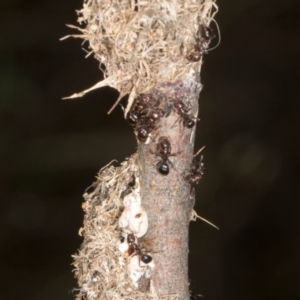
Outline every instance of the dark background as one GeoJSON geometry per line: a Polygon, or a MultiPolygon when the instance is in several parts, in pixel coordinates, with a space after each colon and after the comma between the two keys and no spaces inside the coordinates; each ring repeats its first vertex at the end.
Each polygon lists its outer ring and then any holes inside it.
{"type": "MultiPolygon", "coordinates": [[[[220,47],[206,56],[202,71],[203,90],[200,101],[200,122],[197,129],[197,149],[206,144],[205,154],[206,172],[203,180],[197,189],[197,212],[220,227],[220,232],[200,220],[191,225],[190,267],[191,287],[195,293],[200,293],[208,300],[243,300],[300,299],[299,186],[299,137],[300,19],[300,0],[283,0],[219,0],[220,11],[216,18],[223,34],[220,47]]],[[[136,143],[130,127],[123,118],[120,107],[108,117],[106,113],[119,93],[105,87],[76,100],[61,101],[61,97],[70,95],[89,87],[101,79],[98,62],[92,58],[85,59],[80,40],[70,39],[59,43],[58,38],[75,32],[64,25],[76,23],[75,9],[82,8],[82,1],[24,0],[2,0],[0,6],[0,100],[0,187],[1,191],[0,214],[0,300],[20,299],[47,300],[73,299],[72,289],[77,286],[71,271],[72,254],[80,247],[81,238],[77,235],[83,218],[81,207],[83,191],[93,182],[98,170],[113,159],[121,161],[135,151],[136,143]]]]}

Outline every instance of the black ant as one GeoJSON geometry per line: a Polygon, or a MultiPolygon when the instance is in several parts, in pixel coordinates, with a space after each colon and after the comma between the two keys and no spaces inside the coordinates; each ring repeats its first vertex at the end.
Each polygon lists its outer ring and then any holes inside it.
{"type": "Polygon", "coordinates": [[[130,124],[130,125],[134,126],[137,125],[138,122],[145,111],[147,111],[149,105],[148,103],[149,97],[145,97],[144,95],[139,95],[134,101],[132,106],[128,114],[127,119],[130,124]]]}
{"type": "Polygon", "coordinates": [[[196,42],[198,46],[199,50],[202,54],[208,54],[208,49],[207,51],[208,46],[213,38],[215,38],[215,35],[213,31],[210,27],[206,26],[202,26],[197,38],[196,37],[196,42]]]}
{"type": "Polygon", "coordinates": [[[203,40],[208,43],[214,38],[215,38],[215,35],[213,31],[210,27],[206,26],[202,26],[201,28],[200,35],[203,40]]]}
{"type": "Polygon", "coordinates": [[[191,185],[198,184],[202,178],[204,174],[205,168],[203,161],[203,156],[202,154],[199,158],[195,157],[194,158],[192,162],[191,170],[190,173],[184,176],[185,181],[191,185]]]}
{"type": "Polygon", "coordinates": [[[129,256],[135,255],[139,255],[140,259],[144,264],[148,264],[152,261],[152,257],[151,256],[147,254],[143,254],[142,250],[139,247],[136,243],[136,238],[133,233],[129,233],[127,237],[127,242],[129,246],[128,250],[127,252],[129,256]]]}
{"type": "Polygon", "coordinates": [[[155,129],[156,125],[160,118],[164,116],[164,112],[158,108],[154,109],[153,106],[158,106],[160,101],[155,99],[151,94],[141,94],[135,99],[131,109],[130,110],[127,117],[128,122],[133,126],[136,127],[137,134],[137,138],[142,142],[146,142],[148,138],[151,131],[155,129]]]}
{"type": "Polygon", "coordinates": [[[189,109],[187,109],[186,105],[180,100],[175,100],[173,105],[176,111],[182,119],[183,125],[184,127],[191,128],[195,125],[195,121],[192,118],[188,113],[189,109]]]}
{"type": "Polygon", "coordinates": [[[202,40],[198,37],[197,37],[195,42],[194,47],[192,50],[186,57],[189,61],[194,62],[200,61],[200,60],[203,55],[208,53],[206,49],[206,45],[205,42],[201,41],[202,40]]]}
{"type": "Polygon", "coordinates": [[[213,31],[210,27],[206,26],[201,26],[201,28],[196,37],[195,42],[194,48],[192,50],[186,57],[189,61],[194,62],[200,61],[201,57],[205,54],[209,54],[207,49],[208,45],[215,36],[215,35],[213,31]]]}
{"type": "Polygon", "coordinates": [[[131,126],[136,126],[140,118],[139,114],[137,112],[133,111],[130,110],[127,117],[127,120],[131,126]]]}
{"type": "Polygon", "coordinates": [[[201,51],[201,48],[196,44],[195,43],[194,48],[186,57],[187,60],[191,62],[196,62],[200,61],[200,60],[203,55],[203,51],[201,51]]]}
{"type": "Polygon", "coordinates": [[[185,104],[180,100],[175,100],[173,104],[174,107],[178,114],[182,116],[186,115],[188,113],[188,109],[187,109],[185,104]]]}
{"type": "Polygon", "coordinates": [[[156,152],[155,153],[156,155],[161,157],[161,161],[158,162],[156,166],[157,166],[157,170],[163,175],[168,175],[169,173],[169,164],[171,164],[173,166],[171,162],[168,157],[177,155],[179,153],[175,153],[171,154],[171,144],[169,140],[166,136],[163,136],[159,138],[156,148],[156,152]]]}
{"type": "Polygon", "coordinates": [[[137,127],[137,135],[138,139],[142,142],[146,142],[148,138],[151,131],[155,129],[157,124],[162,116],[163,116],[163,111],[159,109],[155,110],[152,110],[148,111],[146,115],[140,116],[142,117],[138,120],[137,127]]]}
{"type": "Polygon", "coordinates": [[[156,123],[152,118],[150,120],[148,117],[144,116],[142,116],[137,125],[136,132],[137,130],[137,136],[138,140],[142,142],[146,142],[151,132],[155,127],[156,123]]]}
{"type": "Polygon", "coordinates": [[[142,142],[146,142],[152,129],[146,125],[141,125],[137,127],[137,136],[138,140],[142,142]]]}
{"type": "Polygon", "coordinates": [[[146,115],[146,122],[149,126],[152,125],[150,126],[155,126],[159,120],[163,117],[164,114],[162,110],[161,109],[157,109],[155,110],[150,110],[146,115]]]}

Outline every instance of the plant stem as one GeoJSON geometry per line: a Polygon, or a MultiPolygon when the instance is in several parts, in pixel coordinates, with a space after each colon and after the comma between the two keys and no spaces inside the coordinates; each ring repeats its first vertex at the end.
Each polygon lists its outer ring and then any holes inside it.
{"type": "MultiPolygon", "coordinates": [[[[189,299],[188,274],[188,228],[194,203],[194,198],[191,194],[191,186],[184,181],[183,174],[190,169],[193,153],[194,145],[195,127],[190,129],[183,126],[178,114],[173,113],[169,116],[162,119],[159,127],[152,135],[151,141],[148,145],[140,143],[138,152],[139,156],[140,168],[141,196],[143,206],[148,214],[149,222],[149,228],[146,236],[143,241],[147,248],[152,250],[155,267],[154,271],[151,277],[155,290],[161,295],[168,295],[177,294],[179,299],[189,299]],[[158,172],[156,167],[157,161],[161,158],[155,155],[155,148],[157,140],[162,136],[166,136],[170,140],[174,156],[170,156],[170,173],[167,175],[163,175],[158,172]]],[[[198,97],[201,87],[200,82],[188,80],[190,81],[178,81],[174,83],[165,83],[164,95],[166,99],[173,99],[180,94],[181,100],[192,108],[193,113],[198,112],[198,97]]]]}

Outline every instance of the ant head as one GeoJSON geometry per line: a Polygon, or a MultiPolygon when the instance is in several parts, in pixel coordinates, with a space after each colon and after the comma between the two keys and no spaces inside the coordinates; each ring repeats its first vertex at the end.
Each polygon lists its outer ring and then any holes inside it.
{"type": "Polygon", "coordinates": [[[200,61],[201,58],[203,54],[201,50],[197,49],[199,51],[194,51],[187,55],[186,57],[188,61],[192,62],[196,62],[200,61]]]}
{"type": "Polygon", "coordinates": [[[169,140],[168,137],[164,136],[160,136],[158,140],[158,143],[161,145],[167,145],[168,144],[169,146],[170,142],[169,140]]]}
{"type": "Polygon", "coordinates": [[[135,243],[135,237],[133,233],[129,233],[131,234],[128,234],[127,239],[128,244],[133,243],[135,243]]]}
{"type": "Polygon", "coordinates": [[[214,38],[215,38],[215,35],[213,31],[210,27],[206,26],[203,26],[201,30],[201,36],[204,40],[209,42],[210,41],[214,38]]]}
{"type": "Polygon", "coordinates": [[[137,123],[139,119],[139,115],[135,112],[134,111],[130,111],[127,117],[127,121],[128,121],[130,125],[135,126],[137,123]]]}

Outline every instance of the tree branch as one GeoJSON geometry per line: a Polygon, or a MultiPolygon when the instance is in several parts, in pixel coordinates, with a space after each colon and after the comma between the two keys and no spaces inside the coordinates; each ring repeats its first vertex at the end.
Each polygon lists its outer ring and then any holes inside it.
{"type": "Polygon", "coordinates": [[[108,166],[100,170],[96,181],[84,196],[83,208],[85,213],[84,224],[80,231],[84,241],[78,254],[74,255],[75,274],[78,279],[80,290],[78,299],[96,300],[105,299],[139,300],[148,299],[186,300],[190,298],[188,283],[188,226],[193,214],[194,197],[191,193],[191,184],[198,183],[203,174],[202,160],[197,161],[193,158],[194,140],[198,109],[198,97],[201,89],[200,72],[203,55],[208,53],[208,47],[214,35],[209,25],[217,8],[214,0],[138,1],[119,0],[115,1],[84,0],[83,8],[79,12],[78,22],[84,24],[85,28],[78,28],[82,35],[72,35],[88,42],[91,52],[100,63],[105,65],[105,80],[80,93],[76,93],[66,99],[82,97],[85,93],[108,84],[120,92],[120,96],[113,108],[124,95],[129,94],[128,106],[125,111],[125,116],[132,126],[139,141],[137,153],[117,167],[108,166]]]}
{"type": "MultiPolygon", "coordinates": [[[[174,294],[178,294],[180,299],[189,299],[188,278],[188,228],[191,217],[194,200],[191,194],[191,188],[190,184],[186,183],[183,176],[190,168],[193,154],[195,127],[191,129],[183,126],[182,121],[176,112],[167,117],[162,119],[158,129],[153,132],[153,139],[150,144],[146,145],[141,143],[138,151],[139,155],[141,188],[141,196],[143,205],[148,215],[149,221],[149,229],[145,238],[144,242],[147,247],[152,250],[154,260],[156,266],[152,275],[153,284],[157,292],[162,295],[174,294]],[[166,136],[170,141],[174,156],[170,156],[170,172],[167,176],[159,173],[156,167],[156,160],[161,159],[154,154],[155,146],[160,136],[166,136]]],[[[195,81],[185,82],[180,81],[173,83],[168,83],[164,84],[164,98],[172,102],[178,99],[183,100],[186,105],[191,106],[194,113],[198,111],[198,97],[200,90],[200,83],[195,81]]],[[[156,92],[152,93],[157,96],[156,92]]]]}

